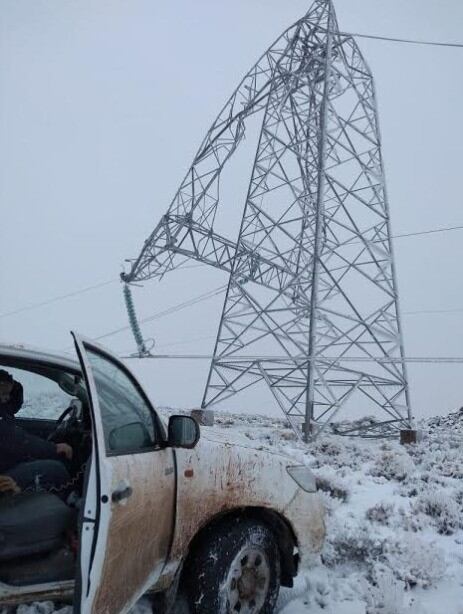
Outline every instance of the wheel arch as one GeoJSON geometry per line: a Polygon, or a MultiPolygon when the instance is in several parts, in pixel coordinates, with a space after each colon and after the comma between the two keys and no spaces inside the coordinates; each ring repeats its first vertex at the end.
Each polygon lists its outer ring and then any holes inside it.
{"type": "Polygon", "coordinates": [[[276,539],[281,558],[281,586],[293,587],[293,578],[297,575],[299,560],[299,555],[294,553],[294,549],[298,547],[298,540],[291,524],[282,514],[270,508],[252,506],[234,508],[217,514],[202,525],[189,543],[187,553],[184,559],[183,570],[187,570],[189,560],[196,547],[208,533],[222,525],[243,520],[253,520],[264,524],[271,529],[276,539]]]}

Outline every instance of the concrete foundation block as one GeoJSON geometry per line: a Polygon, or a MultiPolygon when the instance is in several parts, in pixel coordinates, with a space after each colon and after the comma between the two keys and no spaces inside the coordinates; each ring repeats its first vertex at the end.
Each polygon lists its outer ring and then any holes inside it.
{"type": "Polygon", "coordinates": [[[199,424],[203,426],[214,426],[214,414],[213,410],[203,409],[193,409],[191,412],[191,416],[196,419],[199,424]]]}
{"type": "Polygon", "coordinates": [[[403,445],[416,443],[420,441],[422,437],[420,431],[413,429],[404,429],[400,431],[400,443],[403,445]]]}

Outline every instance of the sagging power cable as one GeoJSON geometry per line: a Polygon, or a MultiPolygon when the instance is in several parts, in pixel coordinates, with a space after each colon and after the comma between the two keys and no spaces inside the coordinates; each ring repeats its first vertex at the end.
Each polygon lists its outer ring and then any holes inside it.
{"type": "Polygon", "coordinates": [[[11,311],[0,314],[0,318],[4,318],[41,307],[43,307],[59,301],[63,300],[101,288],[120,281],[120,278],[114,278],[109,280],[77,290],[39,302],[33,303],[11,311]]]}
{"type": "Polygon", "coordinates": [[[359,33],[335,31],[334,34],[352,37],[356,37],[375,40],[379,40],[389,42],[411,44],[415,45],[444,47],[455,48],[463,48],[463,43],[455,42],[448,42],[432,41],[416,39],[410,39],[395,37],[390,37],[378,35],[374,35],[359,33]]]}
{"type": "MultiPolygon", "coordinates": [[[[222,293],[226,289],[227,285],[222,285],[222,286],[188,300],[147,317],[140,319],[138,323],[144,323],[153,321],[172,314],[189,307],[210,299],[222,293]]],[[[94,338],[95,342],[131,329],[131,325],[129,324],[94,338]]]]}
{"type": "MultiPolygon", "coordinates": [[[[0,319],[12,316],[38,308],[50,305],[51,304],[87,293],[94,290],[119,282],[121,278],[117,277],[86,287],[42,301],[30,304],[8,312],[0,313],[0,319]]],[[[390,236],[393,238],[405,238],[429,235],[439,233],[443,233],[453,231],[463,230],[463,225],[435,228],[421,231],[402,233],[390,236]]],[[[202,264],[181,266],[178,270],[180,270],[200,267],[202,264]]],[[[415,313],[421,313],[430,312],[437,313],[437,310],[423,310],[415,313]]],[[[447,312],[460,311],[460,309],[441,310],[447,312]]],[[[372,242],[381,242],[385,240],[379,239],[372,242]]],[[[131,327],[120,328],[121,331],[131,327]]],[[[408,315],[413,312],[407,312],[408,315]]]]}

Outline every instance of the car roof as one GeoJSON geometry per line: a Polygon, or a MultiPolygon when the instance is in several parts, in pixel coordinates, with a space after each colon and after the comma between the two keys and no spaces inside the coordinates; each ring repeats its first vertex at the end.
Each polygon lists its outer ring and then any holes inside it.
{"type": "Polygon", "coordinates": [[[11,366],[26,362],[32,362],[39,363],[45,366],[56,367],[60,367],[67,370],[81,373],[81,367],[78,361],[72,354],[60,353],[55,353],[51,351],[45,350],[19,345],[0,344],[0,360],[3,364],[7,363],[11,366]]]}

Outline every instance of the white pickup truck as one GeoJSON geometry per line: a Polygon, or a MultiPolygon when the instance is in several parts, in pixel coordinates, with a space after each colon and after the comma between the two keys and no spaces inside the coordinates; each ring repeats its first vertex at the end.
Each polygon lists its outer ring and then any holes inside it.
{"type": "Polygon", "coordinates": [[[2,493],[0,499],[0,606],[42,600],[73,601],[75,613],[116,614],[128,611],[144,593],[154,594],[157,612],[177,612],[179,600],[187,604],[192,614],[272,613],[281,585],[290,586],[300,566],[322,547],[325,532],[323,507],[310,470],[286,457],[254,449],[215,427],[200,429],[191,416],[172,416],[165,425],[134,375],[117,358],[92,342],[74,335],[78,360],[14,346],[0,346],[0,367],[22,384],[27,395],[28,376],[43,378],[69,399],[58,419],[46,418],[38,408],[32,417],[14,416],[15,428],[30,436],[68,444],[73,450],[73,457],[64,461],[71,480],[61,489],[28,489],[18,494],[2,493]]]}

